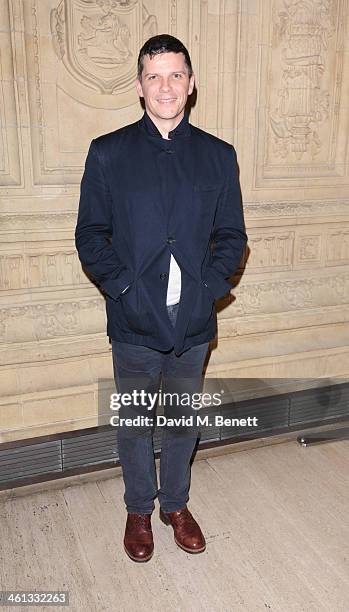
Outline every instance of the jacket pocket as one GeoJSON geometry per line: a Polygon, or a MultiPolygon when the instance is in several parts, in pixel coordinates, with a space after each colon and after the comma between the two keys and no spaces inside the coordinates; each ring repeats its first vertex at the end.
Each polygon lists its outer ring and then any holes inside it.
{"type": "Polygon", "coordinates": [[[208,325],[214,315],[214,305],[215,301],[208,289],[204,286],[203,281],[200,281],[200,285],[198,286],[197,299],[195,303],[191,314],[187,331],[187,336],[193,336],[204,332],[208,325]]]}
{"type": "Polygon", "coordinates": [[[133,282],[125,292],[126,293],[120,295],[119,304],[119,312],[120,316],[119,321],[119,325],[127,332],[145,335],[151,334],[152,331],[151,326],[149,313],[143,310],[139,294],[139,288],[137,282],[133,282]]]}
{"type": "Polygon", "coordinates": [[[196,213],[200,215],[200,223],[206,228],[206,232],[211,230],[218,203],[219,195],[219,187],[216,185],[202,184],[194,185],[193,198],[193,213],[196,213]]]}

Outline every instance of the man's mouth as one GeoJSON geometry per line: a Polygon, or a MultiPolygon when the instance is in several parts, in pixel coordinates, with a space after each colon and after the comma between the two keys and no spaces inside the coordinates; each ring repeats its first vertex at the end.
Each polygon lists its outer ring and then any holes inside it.
{"type": "Polygon", "coordinates": [[[163,103],[168,103],[172,102],[176,100],[176,98],[171,98],[167,99],[158,99],[158,102],[163,103]]]}

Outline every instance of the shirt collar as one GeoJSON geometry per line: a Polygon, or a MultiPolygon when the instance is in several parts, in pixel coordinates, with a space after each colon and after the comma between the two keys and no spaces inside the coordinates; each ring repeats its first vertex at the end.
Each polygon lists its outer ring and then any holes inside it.
{"type": "MultiPolygon", "coordinates": [[[[186,137],[190,136],[191,131],[189,121],[189,114],[185,109],[184,115],[182,119],[175,129],[169,132],[169,139],[172,139],[182,137],[186,137]]],[[[163,136],[145,110],[143,117],[139,122],[139,126],[149,134],[149,135],[162,138],[163,136]]]]}

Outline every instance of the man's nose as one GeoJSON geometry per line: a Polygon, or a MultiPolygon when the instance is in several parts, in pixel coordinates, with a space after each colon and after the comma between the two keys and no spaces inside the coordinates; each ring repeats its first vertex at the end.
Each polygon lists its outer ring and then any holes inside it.
{"type": "Polygon", "coordinates": [[[167,78],[163,78],[161,81],[160,89],[163,91],[168,91],[170,89],[169,80],[167,78]]]}

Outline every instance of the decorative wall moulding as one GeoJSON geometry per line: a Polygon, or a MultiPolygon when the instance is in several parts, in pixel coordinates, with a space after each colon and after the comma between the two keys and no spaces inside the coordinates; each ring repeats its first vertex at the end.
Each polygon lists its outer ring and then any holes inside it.
{"type": "MultiPolygon", "coordinates": [[[[96,296],[77,299],[68,298],[63,301],[61,290],[57,289],[56,295],[31,292],[31,298],[24,294],[17,297],[16,306],[2,302],[0,310],[0,342],[24,342],[69,336],[78,336],[94,333],[102,333],[105,328],[105,299],[96,292],[96,296]]],[[[236,299],[229,307],[232,317],[236,317],[254,314],[271,316],[275,313],[295,311],[317,307],[324,308],[348,303],[349,290],[349,271],[340,272],[336,271],[331,275],[321,272],[321,276],[311,278],[303,276],[299,278],[287,280],[283,278],[268,280],[263,279],[247,280],[234,291],[236,299]]]]}
{"type": "MultiPolygon", "coordinates": [[[[308,268],[314,271],[319,268],[345,266],[349,263],[349,225],[335,224],[329,227],[321,224],[313,225],[308,223],[293,228],[261,228],[249,230],[249,246],[241,266],[242,270],[246,264],[246,272],[243,279],[243,285],[253,279],[253,275],[288,271],[294,273],[303,268],[308,268]]],[[[73,286],[78,290],[87,285],[92,289],[93,285],[83,270],[76,251],[73,237],[48,240],[38,239],[46,237],[44,232],[38,236],[34,231],[32,237],[27,235],[24,241],[23,236],[11,237],[11,241],[4,239],[0,250],[0,291],[21,290],[32,290],[34,295],[41,288],[67,288],[73,286]]]]}
{"type": "Polygon", "coordinates": [[[321,276],[311,278],[305,277],[288,280],[279,279],[271,280],[247,280],[237,288],[237,299],[233,306],[235,316],[255,313],[266,314],[278,313],[311,308],[331,306],[348,303],[349,287],[349,270],[339,274],[337,270],[331,275],[322,271],[321,276]]]}
{"type": "MultiPolygon", "coordinates": [[[[0,363],[7,367],[12,366],[36,363],[41,363],[45,368],[45,364],[59,360],[61,363],[67,360],[79,357],[86,360],[91,354],[97,359],[101,354],[108,362],[110,367],[105,367],[106,374],[109,376],[109,370],[112,371],[111,350],[108,338],[104,330],[99,333],[95,332],[74,338],[67,337],[33,341],[2,344],[2,349],[0,353],[0,363]]],[[[0,380],[3,398],[10,393],[4,389],[4,381],[0,380]]],[[[60,386],[65,387],[65,382],[63,378],[60,386]]],[[[15,395],[15,389],[9,392],[15,395]]],[[[14,382],[17,378],[14,374],[14,382]]],[[[53,384],[57,385],[57,381],[53,384]]]]}
{"type": "Polygon", "coordinates": [[[11,214],[5,213],[0,213],[0,233],[6,231],[19,231],[23,230],[28,231],[41,231],[47,233],[48,230],[70,229],[73,237],[74,228],[76,224],[77,216],[77,212],[51,212],[47,211],[27,214],[23,213],[15,213],[11,214]]]}
{"type": "Polygon", "coordinates": [[[55,252],[47,250],[46,252],[36,252],[4,254],[0,250],[0,290],[23,289],[46,287],[54,287],[72,285],[77,286],[83,284],[89,284],[90,282],[84,273],[77,255],[75,248],[65,249],[63,247],[60,249],[56,248],[55,252]]]}
{"type": "Polygon", "coordinates": [[[249,271],[253,272],[264,271],[262,272],[272,271],[291,270],[293,265],[295,232],[293,231],[278,230],[274,228],[269,233],[263,233],[256,231],[252,236],[250,233],[248,243],[250,252],[247,263],[249,271]]]}
{"type": "MultiPolygon", "coordinates": [[[[311,200],[273,201],[269,202],[265,201],[254,202],[244,201],[244,214],[249,226],[253,228],[253,220],[264,221],[268,228],[268,219],[279,219],[294,217],[316,217],[316,222],[321,222],[321,218],[332,217],[335,222],[336,216],[348,219],[349,209],[349,200],[345,199],[331,200],[311,200]]],[[[66,229],[71,231],[73,236],[77,218],[77,207],[75,211],[52,211],[25,213],[21,212],[13,213],[0,213],[0,237],[2,232],[26,230],[41,231],[66,229]]],[[[78,206],[79,195],[75,187],[77,204],[78,206]]]]}
{"type": "MultiPolygon", "coordinates": [[[[7,242],[0,247],[0,291],[23,289],[32,289],[44,287],[75,286],[90,284],[88,277],[84,273],[72,240],[64,240],[40,241],[36,240],[28,241],[7,242]]],[[[320,264],[320,245],[322,236],[305,235],[297,237],[298,247],[296,253],[294,248],[295,240],[295,231],[277,231],[273,228],[270,232],[257,232],[250,234],[249,241],[250,254],[247,263],[249,273],[273,271],[292,270],[296,263],[305,263],[320,264]]],[[[349,230],[339,230],[329,234],[327,248],[328,260],[332,266],[346,263],[349,257],[348,248],[348,238],[349,230]],[[339,243],[338,236],[344,237],[339,243]]]]}
{"type": "Polygon", "coordinates": [[[290,270],[294,271],[306,267],[314,271],[321,267],[347,265],[349,261],[349,224],[341,222],[329,224],[313,223],[308,222],[301,225],[295,225],[292,229],[288,228],[280,229],[273,227],[268,230],[264,227],[249,230],[249,253],[246,261],[248,272],[244,280],[248,280],[250,274],[290,270]]]}
{"type": "MultiPolygon", "coordinates": [[[[298,242],[298,249],[295,255],[297,263],[302,264],[307,264],[311,265],[312,269],[321,265],[321,258],[322,244],[326,237],[320,234],[313,234],[300,236],[298,242]]],[[[338,263],[345,263],[338,260],[338,263]]]]}
{"type": "Polygon", "coordinates": [[[247,219],[253,221],[253,219],[265,219],[268,225],[268,219],[276,218],[297,217],[307,217],[316,218],[316,222],[319,222],[319,218],[342,216],[348,219],[349,207],[349,199],[313,200],[304,200],[280,201],[274,201],[244,202],[244,212],[247,219]]]}
{"type": "MultiPolygon", "coordinates": [[[[229,377],[229,369],[233,377],[235,369],[238,378],[259,378],[263,371],[266,378],[316,378],[324,376],[348,377],[348,372],[345,368],[349,357],[348,345],[334,346],[329,334],[318,342],[312,330],[308,329],[301,332],[301,338],[297,338],[297,332],[286,337],[286,334],[260,335],[259,340],[261,345],[266,344],[265,354],[256,356],[256,347],[253,337],[247,337],[245,346],[242,338],[230,338],[222,339],[220,353],[214,351],[208,367],[207,375],[213,377],[220,375],[229,377]],[[274,354],[273,345],[274,339],[279,350],[278,354],[274,354]],[[318,369],[317,359],[321,365],[318,369]],[[291,372],[297,372],[293,377],[291,372]]],[[[13,378],[5,393],[0,397],[0,408],[18,403],[29,408],[29,403],[33,411],[44,401],[57,398],[56,408],[59,409],[60,401],[74,393],[95,392],[95,405],[97,409],[97,380],[103,378],[112,380],[112,359],[106,344],[103,351],[79,358],[75,356],[53,359],[44,363],[25,363],[13,378]]],[[[47,405],[37,411],[38,418],[43,417],[47,422],[47,405]]],[[[342,329],[334,327],[334,339],[340,335],[342,329]]],[[[69,414],[69,404],[66,413],[69,414]]]]}
{"type": "Polygon", "coordinates": [[[347,326],[349,321],[349,304],[342,304],[337,306],[315,307],[297,310],[293,310],[291,317],[289,311],[271,314],[265,314],[257,313],[240,316],[236,316],[233,309],[228,309],[219,313],[219,339],[232,338],[237,336],[244,337],[251,334],[255,336],[257,335],[276,332],[285,332],[300,329],[311,328],[313,331],[332,326],[343,323],[347,326]]]}
{"type": "MultiPolygon", "coordinates": [[[[210,367],[210,373],[216,377],[272,379],[275,378],[314,378],[318,380],[320,378],[335,378],[344,377],[347,379],[348,374],[349,352],[348,347],[339,347],[326,350],[298,351],[291,355],[277,355],[272,357],[268,357],[242,360],[232,360],[210,367]]],[[[231,342],[231,339],[227,339],[226,342],[231,342]]],[[[233,355],[232,350],[229,355],[233,355]]]]}
{"type": "Polygon", "coordinates": [[[105,313],[105,300],[101,297],[86,299],[60,301],[57,295],[56,301],[45,302],[43,297],[39,303],[25,303],[14,306],[1,306],[0,311],[0,342],[28,342],[53,338],[70,337],[79,336],[84,334],[99,333],[105,329],[106,320],[105,313]]]}
{"type": "Polygon", "coordinates": [[[21,144],[21,135],[18,129],[20,123],[18,103],[18,96],[21,91],[21,84],[16,81],[17,76],[14,71],[15,63],[15,57],[11,35],[12,26],[10,19],[9,3],[3,1],[1,4],[0,25],[1,29],[0,46],[0,161],[0,184],[7,187],[23,187],[22,164],[20,150],[21,144]]]}
{"type": "Polygon", "coordinates": [[[349,227],[340,229],[336,229],[329,232],[327,237],[326,246],[326,263],[329,267],[331,265],[335,266],[339,264],[349,264],[349,227]]]}

